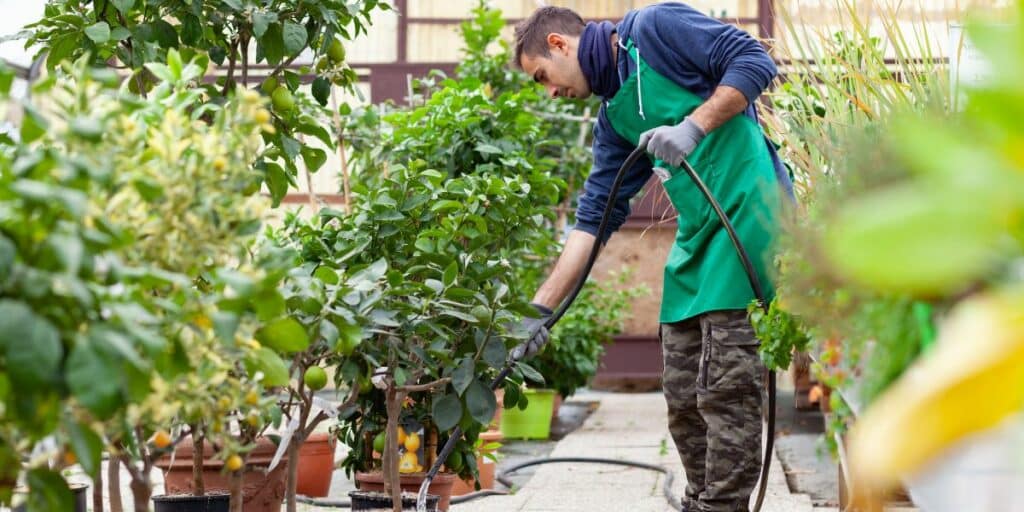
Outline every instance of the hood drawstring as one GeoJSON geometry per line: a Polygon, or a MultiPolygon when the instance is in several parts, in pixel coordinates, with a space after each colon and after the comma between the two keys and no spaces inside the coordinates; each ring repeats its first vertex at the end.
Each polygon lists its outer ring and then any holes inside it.
{"type": "MultiPolygon", "coordinates": [[[[643,106],[642,93],[642,69],[639,48],[632,44],[630,45],[635,51],[635,59],[637,67],[637,89],[639,112],[640,119],[646,120],[646,118],[643,106]]],[[[629,49],[623,44],[621,39],[616,42],[620,48],[628,53],[629,49]]]]}

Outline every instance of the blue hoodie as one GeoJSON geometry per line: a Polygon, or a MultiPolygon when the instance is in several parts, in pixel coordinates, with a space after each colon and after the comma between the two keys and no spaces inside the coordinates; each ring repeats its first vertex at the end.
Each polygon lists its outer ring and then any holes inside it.
{"type": "MultiPolygon", "coordinates": [[[[739,89],[750,103],[743,114],[757,120],[754,102],[769,85],[777,72],[776,67],[761,44],[748,34],[733,25],[720,22],[684,4],[671,2],[630,11],[615,29],[621,41],[632,40],[649,67],[705,100],[710,97],[719,84],[739,89]]],[[[578,202],[575,228],[596,235],[612,183],[619,168],[635,147],[616,133],[608,120],[603,102],[594,129],[593,155],[594,163],[578,202]]],[[[643,188],[653,173],[650,159],[641,159],[628,174],[620,190],[604,241],[624,223],[630,212],[629,201],[643,188]]],[[[636,71],[636,63],[627,52],[619,51],[616,64],[620,81],[604,99],[606,103],[618,90],[619,85],[636,71]]],[[[771,142],[766,137],[765,142],[772,158],[780,185],[788,195],[792,195],[792,183],[771,142]]]]}

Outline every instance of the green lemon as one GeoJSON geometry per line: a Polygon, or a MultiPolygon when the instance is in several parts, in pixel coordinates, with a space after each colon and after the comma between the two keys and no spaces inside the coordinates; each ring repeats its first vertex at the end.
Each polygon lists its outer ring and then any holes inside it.
{"type": "Polygon", "coordinates": [[[339,63],[345,60],[346,53],[343,45],[340,40],[334,39],[331,44],[328,50],[328,56],[334,63],[339,63]]]}
{"type": "Polygon", "coordinates": [[[316,64],[315,68],[318,73],[322,73],[331,67],[331,63],[329,58],[321,58],[316,64]]]}
{"type": "Polygon", "coordinates": [[[279,86],[274,91],[272,95],[272,103],[275,110],[282,111],[289,111],[295,107],[295,103],[294,98],[291,92],[287,87],[279,86]]]}
{"type": "Polygon", "coordinates": [[[386,442],[386,435],[385,431],[382,431],[376,435],[373,441],[373,448],[376,452],[381,453],[385,452],[386,442]]]}
{"type": "Polygon", "coordinates": [[[324,388],[327,382],[327,376],[325,370],[318,366],[312,366],[307,369],[304,375],[304,383],[311,389],[315,391],[324,388]]]}
{"type": "Polygon", "coordinates": [[[268,77],[261,85],[261,89],[265,94],[270,95],[278,88],[279,84],[275,77],[268,77]]]}

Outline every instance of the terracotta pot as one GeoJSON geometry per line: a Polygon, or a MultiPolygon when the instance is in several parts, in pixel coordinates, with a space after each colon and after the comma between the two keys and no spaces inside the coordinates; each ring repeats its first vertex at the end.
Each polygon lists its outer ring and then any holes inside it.
{"type": "MultiPolygon", "coordinates": [[[[268,438],[258,438],[255,449],[248,456],[246,469],[243,478],[243,505],[245,512],[279,512],[285,495],[287,465],[283,459],[269,474],[265,472],[277,449],[277,445],[268,438]]],[[[177,494],[189,494],[193,493],[192,462],[194,447],[190,438],[186,438],[175,448],[173,465],[169,454],[163,456],[156,461],[156,467],[165,471],[165,492],[170,495],[177,494]]],[[[214,459],[215,454],[210,442],[204,444],[204,482],[207,492],[230,492],[229,475],[223,471],[223,461],[214,459]]]]}
{"type": "Polygon", "coordinates": [[[310,497],[327,497],[329,492],[334,468],[334,459],[336,443],[336,438],[326,433],[313,433],[302,445],[299,452],[299,460],[297,490],[298,494],[310,497]]]}
{"type": "MultiPolygon", "coordinates": [[[[428,494],[440,496],[437,510],[444,512],[448,511],[454,481],[458,479],[452,473],[438,473],[432,481],[428,490],[428,494]]],[[[384,481],[382,472],[365,473],[356,472],[356,483],[359,490],[384,492],[384,481]]],[[[418,494],[420,486],[425,478],[425,473],[400,474],[400,486],[403,491],[418,494]]]]}
{"type": "Polygon", "coordinates": [[[489,430],[500,430],[501,418],[502,411],[504,408],[503,402],[504,394],[504,390],[499,388],[499,389],[495,391],[495,396],[497,404],[493,419],[489,426],[489,430]]]}
{"type": "MultiPolygon", "coordinates": [[[[480,453],[477,457],[477,464],[480,484],[482,489],[493,489],[495,484],[496,467],[496,463],[484,456],[489,450],[480,453]]],[[[474,479],[463,480],[457,479],[453,482],[452,496],[459,496],[476,491],[474,479]]],[[[483,441],[483,445],[501,441],[503,437],[500,431],[492,430],[480,434],[480,437],[483,441]]]]}
{"type": "Polygon", "coordinates": [[[563,402],[564,398],[560,393],[556,393],[554,397],[553,403],[552,414],[552,422],[557,421],[559,409],[563,402]]]}

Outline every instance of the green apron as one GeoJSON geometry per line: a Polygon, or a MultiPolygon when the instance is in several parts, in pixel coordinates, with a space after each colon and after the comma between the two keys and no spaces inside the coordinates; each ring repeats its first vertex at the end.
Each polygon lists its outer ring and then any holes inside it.
{"type": "MultiPolygon", "coordinates": [[[[678,214],[678,228],[674,244],[666,262],[660,322],[667,323],[681,321],[709,311],[746,308],[754,295],[735,249],[718,217],[685,171],[655,159],[653,167],[662,169],[663,186],[678,214]]],[[[772,246],[781,202],[781,192],[761,129],[749,116],[740,113],[706,136],[688,159],[720,203],[732,222],[758,273],[768,300],[775,296],[769,273],[772,246]]],[[[630,40],[623,47],[636,61],[637,69],[606,104],[606,115],[614,130],[622,137],[635,145],[644,131],[660,126],[677,124],[704,102],[701,98],[653,70],[642,59],[630,40]]]]}

